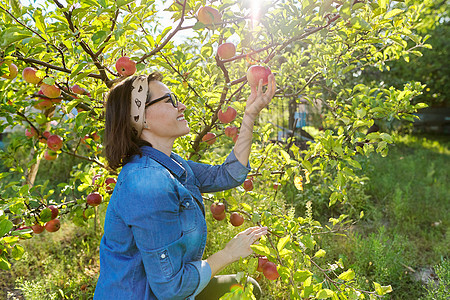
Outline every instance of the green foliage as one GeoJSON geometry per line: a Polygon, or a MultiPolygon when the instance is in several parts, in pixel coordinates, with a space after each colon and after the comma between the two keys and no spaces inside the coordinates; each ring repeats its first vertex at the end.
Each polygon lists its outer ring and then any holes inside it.
{"type": "MultiPolygon", "coordinates": [[[[14,80],[0,79],[0,130],[20,125],[36,130],[38,138],[13,137],[2,156],[3,164],[0,187],[0,268],[9,269],[11,260],[25,255],[19,246],[19,238],[36,239],[24,227],[48,221],[47,205],[54,202],[74,224],[84,227],[105,210],[111,193],[104,185],[92,185],[92,176],[100,174],[100,183],[117,174],[106,165],[101,143],[104,124],[104,99],[111,86],[120,79],[113,66],[119,57],[128,56],[137,63],[138,75],[158,70],[164,74],[168,85],[187,105],[186,116],[191,128],[190,134],[176,141],[175,150],[184,157],[210,164],[222,163],[224,154],[233,147],[233,142],[222,134],[225,126],[218,121],[217,111],[224,106],[231,105],[238,111],[237,125],[241,121],[250,89],[245,86],[247,68],[254,64],[268,65],[276,75],[278,91],[273,107],[260,117],[254,132],[251,160],[255,189],[246,193],[242,188],[204,196],[210,200],[215,198],[227,202],[228,211],[240,211],[253,224],[265,224],[271,229],[271,235],[253,250],[258,253],[268,255],[270,260],[277,263],[281,278],[271,290],[274,297],[313,298],[359,297],[357,275],[338,260],[329,259],[319,240],[323,234],[333,233],[350,221],[338,210],[347,203],[358,203],[348,196],[357,195],[366,177],[360,171],[362,158],[378,153],[384,157],[393,139],[389,133],[367,132],[375,121],[414,120],[413,113],[424,105],[411,102],[422,93],[423,84],[412,81],[396,87],[366,83],[350,86],[348,78],[359,78],[366,67],[385,69],[388,62],[404,59],[429,47],[423,34],[412,30],[421,26],[423,14],[430,6],[429,2],[401,1],[304,1],[260,2],[260,13],[252,20],[253,9],[246,1],[218,1],[213,3],[222,13],[224,22],[207,27],[196,21],[196,13],[205,1],[177,1],[166,6],[165,12],[174,23],[170,24],[159,16],[160,7],[153,1],[68,1],[64,4],[48,0],[39,5],[26,5],[18,1],[0,0],[0,60],[10,60],[22,70],[28,66],[34,66],[45,83],[58,86],[63,93],[48,109],[32,109],[39,101],[38,86],[26,83],[20,75],[14,80]],[[297,146],[289,139],[286,144],[275,143],[276,129],[272,124],[283,102],[300,99],[321,104],[325,130],[318,133],[305,149],[297,146]],[[53,169],[40,164],[46,150],[45,130],[61,136],[64,142],[57,159],[66,161],[53,169]],[[238,56],[223,62],[215,54],[217,47],[227,39],[237,44],[238,56]],[[319,195],[322,203],[334,208],[331,218],[317,221],[310,196],[319,195]],[[96,189],[104,197],[103,204],[96,210],[87,206],[83,197],[96,189]],[[208,132],[216,133],[219,141],[211,147],[200,140],[208,132]],[[71,87],[76,84],[87,90],[84,95],[75,94],[71,87]],[[305,214],[300,217],[285,204],[289,203],[305,214]],[[282,184],[281,191],[270,189],[275,180],[282,184]],[[182,40],[177,39],[186,29],[193,33],[182,40]],[[52,185],[44,178],[58,173],[52,185]]],[[[390,288],[373,282],[365,293],[371,296],[390,292],[390,288]]],[[[253,275],[255,266],[250,259],[239,266],[253,275]]],[[[398,202],[397,214],[399,222],[406,221],[398,202]]],[[[3,66],[0,73],[10,72],[3,66]]],[[[24,291],[30,285],[23,281],[24,291]]]]}
{"type": "Polygon", "coordinates": [[[426,297],[423,299],[430,300],[434,299],[439,300],[443,300],[448,298],[448,294],[450,287],[450,263],[448,259],[444,259],[441,263],[435,266],[434,267],[437,276],[437,280],[435,281],[430,280],[429,284],[426,288],[427,292],[426,297]]]}

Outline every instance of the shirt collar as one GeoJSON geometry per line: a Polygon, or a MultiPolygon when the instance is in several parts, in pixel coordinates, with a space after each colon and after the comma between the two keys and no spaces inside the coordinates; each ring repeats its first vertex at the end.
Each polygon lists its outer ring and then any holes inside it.
{"type": "Polygon", "coordinates": [[[153,159],[159,163],[180,179],[182,178],[186,171],[184,167],[177,162],[174,158],[168,156],[160,151],[152,147],[147,146],[143,146],[141,149],[144,155],[148,156],[153,159]]]}

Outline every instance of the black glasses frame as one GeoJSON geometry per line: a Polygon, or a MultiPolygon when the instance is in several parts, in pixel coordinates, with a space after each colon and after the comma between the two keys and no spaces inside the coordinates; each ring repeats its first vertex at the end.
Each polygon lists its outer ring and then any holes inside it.
{"type": "Polygon", "coordinates": [[[167,98],[170,98],[171,102],[175,109],[176,107],[177,109],[179,101],[177,96],[173,93],[166,93],[165,95],[150,102],[149,97],[147,99],[145,106],[145,108],[149,107],[149,106],[154,104],[167,98]]]}

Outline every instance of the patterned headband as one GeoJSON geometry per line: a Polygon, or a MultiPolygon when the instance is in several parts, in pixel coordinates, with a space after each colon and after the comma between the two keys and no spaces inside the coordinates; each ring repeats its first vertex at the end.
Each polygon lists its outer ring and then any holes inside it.
{"type": "Polygon", "coordinates": [[[131,101],[131,123],[133,130],[137,137],[141,137],[140,136],[144,127],[146,127],[145,112],[145,105],[147,97],[148,91],[148,86],[147,77],[143,76],[139,76],[134,80],[132,84],[131,101]]]}

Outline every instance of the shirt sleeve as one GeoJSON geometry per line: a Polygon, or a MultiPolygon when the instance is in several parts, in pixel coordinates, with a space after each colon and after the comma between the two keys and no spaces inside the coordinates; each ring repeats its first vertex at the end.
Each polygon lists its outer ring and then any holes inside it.
{"type": "Polygon", "coordinates": [[[234,153],[233,149],[222,165],[211,165],[188,161],[188,163],[199,183],[200,192],[213,192],[225,190],[233,188],[243,183],[246,178],[248,173],[251,169],[250,164],[246,166],[239,162],[234,153]]]}
{"type": "Polygon", "coordinates": [[[150,167],[134,171],[128,175],[120,190],[125,190],[126,194],[116,206],[120,211],[125,222],[131,229],[142,258],[148,282],[152,291],[158,299],[189,299],[199,293],[208,283],[211,277],[211,268],[206,261],[183,262],[186,250],[186,244],[179,215],[180,201],[175,179],[165,170],[150,167]]]}

